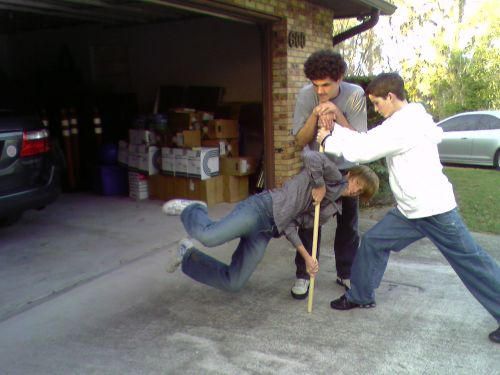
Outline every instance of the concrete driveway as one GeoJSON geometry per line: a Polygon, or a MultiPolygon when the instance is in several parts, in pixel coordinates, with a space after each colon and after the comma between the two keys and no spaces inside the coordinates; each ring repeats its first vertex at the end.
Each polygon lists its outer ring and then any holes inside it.
{"type": "MultiPolygon", "coordinates": [[[[285,239],[272,240],[262,264],[239,294],[224,293],[196,283],[180,273],[168,274],[162,269],[166,259],[184,233],[178,218],[163,216],[160,201],[135,202],[127,198],[109,198],[80,194],[66,195],[43,211],[28,212],[20,223],[0,231],[0,375],[33,374],[295,374],[498,374],[500,367],[500,346],[489,341],[486,334],[497,328],[497,323],[470,295],[439,252],[425,239],[398,254],[393,254],[382,284],[377,293],[377,308],[336,313],[329,306],[329,302],[344,292],[335,282],[334,260],[331,251],[335,223],[331,222],[323,229],[321,268],[316,284],[313,313],[306,312],[307,300],[298,301],[291,299],[290,290],[294,280],[294,251],[285,239]]],[[[496,259],[500,261],[500,236],[474,234],[477,239],[496,259]]],[[[379,211],[363,211],[360,230],[364,231],[374,224],[379,211]]],[[[209,251],[223,260],[228,260],[235,246],[234,242],[209,251]]],[[[231,204],[221,204],[209,209],[212,216],[219,217],[231,210],[231,204]]]]}

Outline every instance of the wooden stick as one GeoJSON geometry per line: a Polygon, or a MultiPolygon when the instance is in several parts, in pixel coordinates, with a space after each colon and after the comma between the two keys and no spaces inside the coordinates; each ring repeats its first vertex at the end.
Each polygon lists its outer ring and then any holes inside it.
{"type": "MultiPolygon", "coordinates": [[[[316,260],[317,250],[318,239],[319,225],[320,203],[315,206],[314,226],[313,239],[312,256],[314,260],[316,260]]],[[[314,293],[314,288],[315,278],[311,276],[310,279],[309,291],[308,300],[308,305],[307,309],[308,313],[312,312],[313,297],[314,293]]],[[[320,152],[323,152],[323,146],[320,146],[320,152]]]]}
{"type": "MultiPolygon", "coordinates": [[[[316,259],[317,249],[319,222],[320,204],[315,206],[314,230],[313,237],[313,241],[312,256],[315,261],[316,259]]],[[[310,280],[308,300],[308,305],[307,310],[309,313],[312,312],[312,308],[314,291],[314,286],[315,278],[311,275],[310,280]]]]}

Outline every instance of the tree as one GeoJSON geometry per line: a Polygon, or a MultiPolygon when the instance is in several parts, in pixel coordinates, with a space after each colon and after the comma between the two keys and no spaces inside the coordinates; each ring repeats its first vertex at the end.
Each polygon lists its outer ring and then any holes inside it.
{"type": "MultiPolygon", "coordinates": [[[[357,76],[368,75],[373,75],[375,68],[379,66],[383,61],[381,51],[381,41],[372,29],[369,30],[350,38],[334,47],[334,49],[342,55],[348,66],[348,71],[349,75],[357,76]]],[[[359,24],[359,21],[351,19],[333,20],[333,35],[339,34],[359,24]]]]}
{"type": "MultiPolygon", "coordinates": [[[[428,0],[424,2],[409,2],[405,0],[392,0],[397,7],[395,14],[389,17],[381,17],[378,24],[372,29],[348,40],[335,47],[347,60],[351,75],[371,75],[384,71],[398,71],[405,79],[409,100],[419,101],[426,105],[437,120],[449,115],[469,110],[500,108],[500,8],[497,0],[428,0]]],[[[334,35],[355,25],[357,21],[349,20],[335,20],[334,25],[334,35]]]]}
{"type": "Polygon", "coordinates": [[[462,13],[456,26],[453,43],[449,44],[445,39],[435,39],[435,45],[441,57],[440,63],[435,66],[435,72],[430,78],[430,85],[431,107],[434,115],[440,119],[456,113],[482,109],[500,109],[500,89],[499,85],[500,59],[500,12],[495,1],[483,1],[475,14],[466,19],[462,13]]]}

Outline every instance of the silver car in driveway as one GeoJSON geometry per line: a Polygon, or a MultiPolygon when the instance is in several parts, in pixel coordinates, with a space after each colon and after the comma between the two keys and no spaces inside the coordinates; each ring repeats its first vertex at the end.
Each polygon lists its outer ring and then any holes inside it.
{"type": "Polygon", "coordinates": [[[478,111],[474,112],[466,112],[449,117],[436,124],[441,127],[444,132],[442,141],[438,146],[439,153],[441,161],[445,163],[451,163],[490,166],[500,169],[500,111],[478,111]]]}

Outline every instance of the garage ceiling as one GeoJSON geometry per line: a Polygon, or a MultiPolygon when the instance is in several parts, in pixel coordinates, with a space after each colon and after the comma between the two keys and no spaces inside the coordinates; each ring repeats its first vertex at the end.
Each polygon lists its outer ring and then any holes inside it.
{"type": "MultiPolygon", "coordinates": [[[[0,0],[0,34],[10,34],[44,29],[57,28],[87,24],[97,24],[107,27],[120,27],[144,24],[171,22],[206,16],[214,16],[246,22],[269,21],[277,20],[277,17],[255,11],[246,10],[241,8],[217,1],[187,0],[0,0]]],[[[370,15],[374,9],[380,10],[382,14],[392,14],[396,8],[383,0],[310,0],[314,3],[334,10],[336,18],[349,18],[370,15]]]]}

